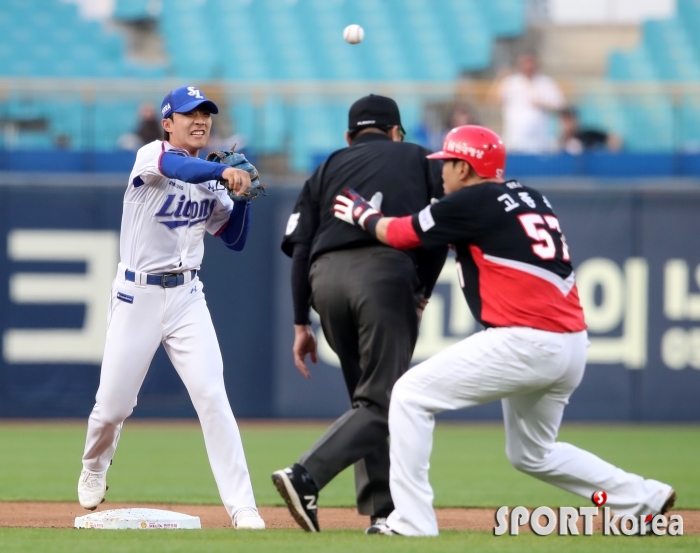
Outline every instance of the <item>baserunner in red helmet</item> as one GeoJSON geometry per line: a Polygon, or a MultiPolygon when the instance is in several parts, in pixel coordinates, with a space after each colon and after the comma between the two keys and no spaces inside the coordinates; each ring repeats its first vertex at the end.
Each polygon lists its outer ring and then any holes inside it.
{"type": "Polygon", "coordinates": [[[506,433],[506,454],[516,469],[588,499],[599,489],[607,492],[607,505],[618,514],[642,515],[664,513],[676,501],[672,486],[623,471],[576,446],[556,441],[566,403],[583,378],[588,340],[569,250],[558,219],[545,195],[514,180],[504,180],[506,152],[498,135],[482,126],[461,126],[447,133],[442,150],[427,157],[443,160],[444,198],[407,217],[386,217],[353,190],[336,197],[335,214],[340,220],[359,226],[384,243],[398,249],[452,245],[456,253],[459,282],[474,318],[485,328],[404,373],[393,388],[389,410],[390,450],[390,487],[395,509],[384,524],[371,529],[375,533],[427,536],[438,534],[428,473],[435,413],[501,400],[506,433]]]}

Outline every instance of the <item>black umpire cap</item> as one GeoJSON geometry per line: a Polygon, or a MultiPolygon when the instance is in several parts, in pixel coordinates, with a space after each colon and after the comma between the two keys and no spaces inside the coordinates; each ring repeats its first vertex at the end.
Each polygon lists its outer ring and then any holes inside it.
{"type": "Polygon", "coordinates": [[[378,95],[371,94],[358,100],[350,107],[349,114],[348,129],[351,134],[368,127],[373,127],[384,129],[397,125],[404,135],[405,131],[401,123],[400,114],[398,106],[394,100],[390,98],[378,95]]]}

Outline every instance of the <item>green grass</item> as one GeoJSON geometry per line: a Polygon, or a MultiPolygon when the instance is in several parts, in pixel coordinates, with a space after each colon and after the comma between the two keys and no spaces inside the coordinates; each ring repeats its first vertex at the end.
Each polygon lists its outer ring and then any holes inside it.
{"type": "MultiPolygon", "coordinates": [[[[504,431],[501,425],[443,425],[437,427],[430,479],[436,492],[436,506],[468,506],[495,507],[503,505],[585,505],[589,502],[515,471],[508,463],[504,451],[504,431]]],[[[201,432],[195,424],[142,424],[128,421],[125,426],[109,477],[111,501],[220,504],[219,498],[206,456],[201,432]]],[[[696,468],[700,453],[700,429],[696,426],[597,426],[569,425],[562,429],[560,439],[582,447],[627,470],[670,483],[678,491],[678,509],[700,509],[700,475],[696,468]]],[[[76,424],[0,424],[0,501],[25,500],[74,501],[86,424],[76,424]]],[[[327,425],[243,426],[242,435],[257,500],[260,505],[283,505],[270,481],[270,473],[291,463],[322,434],[327,425]]],[[[350,506],[354,504],[352,472],[348,469],[322,491],[320,506],[350,506]]]]}
{"type": "MultiPolygon", "coordinates": [[[[625,552],[700,551],[700,536],[632,538],[595,535],[591,537],[538,537],[531,535],[494,537],[490,532],[444,532],[437,538],[369,537],[355,531],[327,531],[313,536],[298,530],[279,530],[257,533],[217,530],[158,532],[102,532],[73,530],[0,528],[0,553],[32,552],[65,553],[185,552],[189,553],[246,552],[386,552],[519,552],[524,551],[581,553],[600,550],[625,552]]],[[[496,424],[455,425],[443,424],[436,431],[431,477],[438,506],[589,505],[588,500],[573,496],[515,471],[505,459],[503,427],[496,424]]],[[[207,460],[201,433],[196,424],[140,423],[129,421],[125,426],[110,475],[109,501],[221,504],[207,460]]],[[[673,484],[679,494],[678,509],[700,509],[700,474],[696,469],[700,453],[700,432],[697,426],[596,426],[568,425],[562,429],[561,439],[591,451],[626,469],[673,484]]],[[[77,481],[85,435],[85,423],[15,424],[0,424],[0,501],[25,500],[75,501],[77,481]]],[[[243,425],[242,436],[259,505],[282,505],[269,479],[270,473],[291,463],[322,434],[327,425],[243,425]]],[[[320,506],[350,506],[354,504],[352,473],[348,470],[322,491],[320,506]]]]}
{"type": "Polygon", "coordinates": [[[538,537],[530,535],[497,538],[486,532],[446,532],[436,538],[411,538],[376,536],[366,536],[358,532],[335,531],[312,535],[292,530],[252,533],[223,530],[145,532],[131,531],[124,532],[38,529],[0,529],[0,550],[4,553],[21,553],[38,551],[54,553],[107,553],[146,552],[153,553],[232,553],[307,553],[311,552],[338,553],[376,553],[392,552],[419,553],[510,552],[535,551],[545,553],[588,553],[592,551],[648,553],[662,551],[667,552],[696,551],[700,550],[700,536],[665,537],[607,537],[599,535],[588,537],[538,537]]]}

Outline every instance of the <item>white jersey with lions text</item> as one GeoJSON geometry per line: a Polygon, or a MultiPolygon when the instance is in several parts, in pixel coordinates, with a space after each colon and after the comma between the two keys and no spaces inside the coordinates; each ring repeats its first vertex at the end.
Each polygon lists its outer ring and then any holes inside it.
{"type": "Polygon", "coordinates": [[[233,207],[233,203],[226,190],[215,181],[193,184],[166,177],[161,171],[160,162],[162,156],[166,151],[185,156],[190,155],[182,149],[172,147],[168,142],[157,140],[142,147],[138,152],[125,195],[121,229],[120,252],[122,264],[132,270],[150,273],[182,272],[191,269],[199,269],[202,261],[204,249],[203,239],[205,231],[215,235],[227,222],[233,207]]]}

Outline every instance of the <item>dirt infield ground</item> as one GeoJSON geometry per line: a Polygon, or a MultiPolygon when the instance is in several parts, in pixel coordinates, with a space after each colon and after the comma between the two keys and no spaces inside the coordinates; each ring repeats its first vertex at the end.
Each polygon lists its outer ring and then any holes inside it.
{"type": "MultiPolygon", "coordinates": [[[[0,502],[0,527],[50,528],[72,528],[75,517],[89,514],[76,503],[42,502],[0,502]]],[[[489,531],[494,528],[494,509],[443,508],[436,510],[441,530],[476,530],[489,531]]],[[[130,504],[110,503],[102,506],[97,510],[142,507],[176,511],[200,517],[203,528],[231,528],[231,522],[222,506],[154,504],[130,504]]],[[[322,508],[318,511],[321,529],[352,529],[363,530],[368,524],[368,518],[357,514],[353,508],[322,508]]],[[[285,507],[261,507],[260,511],[269,529],[298,528],[285,507]]],[[[700,534],[700,511],[673,511],[683,517],[685,534],[700,534]]],[[[602,521],[596,520],[594,524],[595,532],[600,532],[602,521]]]]}

